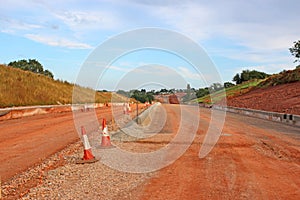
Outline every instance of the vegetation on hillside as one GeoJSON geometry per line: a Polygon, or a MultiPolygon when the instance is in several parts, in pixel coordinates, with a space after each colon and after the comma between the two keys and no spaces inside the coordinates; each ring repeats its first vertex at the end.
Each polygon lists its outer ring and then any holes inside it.
{"type": "Polygon", "coordinates": [[[41,74],[51,78],[55,78],[54,77],[53,73],[48,70],[44,70],[44,69],[41,63],[34,59],[29,59],[28,61],[24,59],[23,60],[15,61],[9,63],[8,66],[20,69],[26,71],[30,71],[34,73],[41,74]]]}
{"type": "Polygon", "coordinates": [[[261,79],[253,79],[255,80],[251,80],[228,88],[225,88],[225,90],[221,90],[209,93],[208,94],[197,99],[198,104],[199,103],[203,103],[210,104],[219,102],[225,98],[226,97],[232,97],[236,95],[241,95],[248,92],[256,86],[261,82],[264,81],[261,79]]]}
{"type": "MultiPolygon", "coordinates": [[[[10,67],[4,65],[0,65],[0,107],[22,106],[29,105],[44,105],[67,104],[72,104],[72,98],[74,85],[64,81],[53,80],[53,79],[42,75],[23,70],[10,67]]],[[[80,103],[91,102],[91,98],[95,102],[103,103],[111,101],[112,96],[110,92],[95,92],[94,90],[77,86],[76,88],[80,91],[75,99],[76,99],[76,103],[80,103]]]]}
{"type": "Polygon", "coordinates": [[[233,78],[233,81],[237,83],[235,84],[238,84],[249,81],[255,79],[264,79],[270,76],[270,75],[263,72],[261,72],[254,70],[243,70],[241,74],[237,73],[233,78]]]}
{"type": "Polygon", "coordinates": [[[140,89],[142,90],[132,90],[128,92],[123,90],[121,90],[117,91],[117,95],[118,94],[125,96],[129,98],[129,97],[134,99],[142,103],[148,102],[151,103],[154,99],[154,91],[148,91],[148,92],[144,89],[140,89]]]}
{"type": "Polygon", "coordinates": [[[297,68],[293,70],[284,71],[278,74],[275,74],[265,79],[255,79],[244,82],[225,89],[225,93],[224,94],[223,90],[212,92],[210,92],[210,94],[208,89],[200,89],[197,91],[203,91],[204,95],[206,92],[207,94],[197,99],[198,103],[205,103],[209,104],[213,103],[217,103],[221,101],[226,97],[227,98],[232,98],[232,97],[241,95],[246,93],[257,88],[267,87],[272,86],[300,81],[300,68],[297,68]]]}
{"type": "Polygon", "coordinates": [[[293,70],[289,70],[287,71],[285,70],[278,74],[273,75],[271,76],[267,79],[259,84],[258,87],[263,87],[274,86],[282,84],[290,83],[298,81],[300,81],[300,68],[297,68],[293,70]]]}

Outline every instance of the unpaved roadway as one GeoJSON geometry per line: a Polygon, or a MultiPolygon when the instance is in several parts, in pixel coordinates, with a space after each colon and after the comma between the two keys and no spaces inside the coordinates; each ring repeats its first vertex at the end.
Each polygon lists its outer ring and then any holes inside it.
{"type": "MultiPolygon", "coordinates": [[[[172,164],[157,171],[154,176],[124,193],[124,186],[121,194],[117,188],[127,181],[122,180],[111,183],[111,191],[117,191],[113,194],[106,194],[98,180],[103,176],[111,176],[102,171],[98,174],[91,174],[87,172],[85,176],[90,176],[90,181],[79,183],[83,179],[72,177],[72,173],[65,173],[69,176],[57,190],[48,184],[45,192],[46,185],[42,185],[35,191],[41,191],[43,195],[55,198],[63,194],[70,198],[77,199],[83,185],[87,184],[94,188],[90,192],[85,191],[82,195],[89,199],[97,199],[95,194],[100,194],[108,199],[211,199],[300,199],[300,129],[282,124],[229,113],[227,113],[225,124],[218,142],[207,156],[200,159],[199,152],[209,125],[212,110],[201,108],[199,114],[193,106],[180,106],[183,111],[179,109],[179,105],[161,105],[167,115],[166,122],[162,130],[157,134],[151,137],[136,141],[122,141],[114,140],[114,144],[122,149],[137,152],[155,151],[168,144],[176,135],[180,126],[182,112],[186,113],[186,117],[200,115],[200,121],[196,136],[192,143],[184,154],[172,164]],[[76,179],[80,188],[73,186],[76,179]],[[72,196],[73,192],[78,196],[72,196]],[[68,179],[74,181],[69,183],[68,179]]],[[[62,148],[69,141],[75,140],[79,137],[75,132],[72,117],[69,113],[44,116],[41,116],[8,121],[15,124],[9,127],[6,122],[0,122],[1,132],[0,160],[1,164],[1,175],[6,174],[8,170],[20,165],[29,166],[29,158],[46,156],[50,153],[43,147],[50,146],[53,152],[62,148]],[[27,138],[22,138],[22,132],[27,134],[27,138]],[[17,133],[14,129],[22,130],[22,126],[24,131],[17,133]],[[53,145],[47,144],[54,141],[53,145]],[[18,151],[13,149],[18,146],[18,151]],[[54,118],[58,115],[62,118],[54,118]],[[33,142],[23,142],[24,140],[33,142]]],[[[88,165],[81,170],[90,170],[89,168],[102,166],[101,161],[95,164],[88,165]]],[[[179,142],[175,145],[184,145],[185,141],[179,142]]],[[[196,124],[189,124],[187,130],[196,124]]],[[[107,111],[107,117],[111,116],[110,111],[107,111]]],[[[35,192],[36,197],[41,193],[35,192]]],[[[68,165],[72,169],[73,163],[68,165]]],[[[50,179],[44,182],[51,183],[50,179]]],[[[187,135],[193,133],[186,131],[187,135]]],[[[85,177],[88,181],[89,177],[85,177]]]]}
{"type": "MultiPolygon", "coordinates": [[[[203,142],[204,136],[207,130],[210,117],[210,110],[202,108],[200,113],[201,117],[198,133],[193,143],[183,156],[173,164],[159,171],[158,176],[154,177],[146,184],[134,191],[138,199],[245,199],[300,199],[300,129],[272,122],[239,115],[235,114],[227,113],[225,125],[223,129],[222,134],[217,144],[206,158],[199,159],[199,150],[203,142]]],[[[175,105],[169,105],[165,107],[169,115],[172,115],[172,122],[175,126],[180,120],[178,110],[175,105]]],[[[194,107],[184,106],[184,109],[188,111],[191,115],[196,115],[194,107]]]]}
{"type": "MultiPolygon", "coordinates": [[[[69,144],[79,140],[79,136],[74,126],[73,113],[71,112],[64,112],[60,113],[52,113],[27,117],[16,119],[0,121],[0,161],[1,165],[0,170],[0,175],[3,183],[14,175],[23,171],[30,167],[39,163],[46,158],[51,155],[67,146],[69,144]]],[[[98,129],[97,125],[101,124],[101,120],[105,118],[110,122],[112,118],[112,114],[111,107],[104,107],[96,109],[98,121],[93,121],[89,122],[89,126],[84,127],[87,131],[96,130],[98,129]]],[[[78,111],[81,118],[89,118],[95,112],[91,111],[84,112],[78,111]]],[[[114,109],[122,113],[122,107],[115,107],[114,109]]]]}

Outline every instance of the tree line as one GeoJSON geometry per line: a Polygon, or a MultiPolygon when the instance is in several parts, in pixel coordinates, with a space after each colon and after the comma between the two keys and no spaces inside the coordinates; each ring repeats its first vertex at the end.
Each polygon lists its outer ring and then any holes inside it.
{"type": "Polygon", "coordinates": [[[254,70],[243,70],[240,74],[238,73],[233,77],[233,81],[237,83],[235,84],[239,84],[250,80],[257,79],[264,79],[270,76],[269,74],[262,72],[261,72],[254,70]]]}
{"type": "Polygon", "coordinates": [[[14,61],[9,63],[8,66],[15,68],[17,68],[26,71],[31,71],[31,72],[47,76],[48,77],[53,79],[54,77],[53,73],[48,70],[44,70],[42,64],[35,59],[29,59],[28,61],[24,59],[16,61],[14,61]]]}
{"type": "Polygon", "coordinates": [[[151,103],[154,99],[155,91],[153,90],[147,92],[145,89],[138,90],[136,89],[134,90],[126,91],[122,90],[118,90],[117,93],[121,95],[125,96],[129,98],[133,98],[142,103],[148,102],[151,103]]]}

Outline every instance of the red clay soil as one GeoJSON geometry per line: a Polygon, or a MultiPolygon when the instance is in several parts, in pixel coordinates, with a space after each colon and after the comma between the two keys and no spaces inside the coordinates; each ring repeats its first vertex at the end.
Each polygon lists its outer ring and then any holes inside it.
{"type": "MultiPolygon", "coordinates": [[[[226,122],[221,136],[217,144],[209,154],[204,158],[200,159],[198,154],[208,127],[210,116],[208,108],[201,110],[201,120],[195,140],[185,154],[169,166],[160,170],[156,176],[151,179],[144,185],[137,187],[132,193],[130,199],[154,200],[175,199],[189,200],[210,199],[300,199],[300,163],[299,128],[295,128],[276,123],[238,115],[229,113],[226,118],[226,122]]],[[[173,127],[177,127],[181,115],[173,111],[174,105],[164,107],[168,110],[168,113],[173,112],[173,117],[169,118],[173,122],[173,127]]],[[[191,114],[197,115],[193,108],[187,108],[191,114]]]]}
{"type": "Polygon", "coordinates": [[[247,108],[261,110],[277,112],[284,113],[295,114],[300,115],[300,81],[297,82],[263,88],[253,90],[247,93],[240,96],[236,96],[227,100],[227,105],[229,106],[247,108]]]}
{"type": "MultiPolygon", "coordinates": [[[[65,148],[67,145],[79,140],[79,136],[74,126],[73,113],[71,112],[65,112],[59,113],[55,110],[54,113],[43,114],[0,121],[0,176],[3,183],[17,174],[28,169],[28,168],[40,163],[51,155],[65,148]]],[[[89,126],[85,127],[87,132],[99,130],[98,124],[101,124],[103,117],[109,122],[112,118],[112,112],[111,107],[103,107],[96,109],[98,123],[95,121],[90,121],[89,126]]],[[[83,112],[79,115],[83,120],[88,118],[95,113],[90,111],[88,112],[83,112]]],[[[135,115],[136,106],[132,106],[132,116],[135,115]]],[[[140,109],[144,108],[144,105],[140,105],[140,109]]],[[[122,114],[122,106],[119,109],[122,114]]]]}
{"type": "MultiPolygon", "coordinates": [[[[130,199],[187,199],[191,200],[208,199],[300,199],[300,163],[299,128],[229,113],[227,115],[223,132],[217,144],[205,158],[200,159],[198,154],[210,122],[210,110],[202,108],[200,113],[191,105],[182,107],[192,116],[200,114],[201,119],[196,137],[187,151],[177,160],[172,164],[158,171],[157,175],[144,184],[139,186],[133,191],[130,199]]],[[[8,179],[13,175],[39,162],[46,157],[56,152],[72,141],[78,140],[78,136],[74,129],[72,113],[53,113],[55,114],[33,116],[20,119],[9,120],[0,122],[0,161],[1,165],[0,173],[4,181],[8,179]]],[[[169,115],[164,129],[171,136],[176,134],[179,127],[181,114],[178,105],[163,105],[169,115]]],[[[110,108],[105,108],[97,111],[98,118],[111,116],[110,108]]],[[[162,140],[159,135],[154,139],[162,140]]],[[[193,134],[188,132],[185,134],[193,134]]],[[[121,197],[117,199],[125,199],[121,197]]]]}
{"type": "MultiPolygon", "coordinates": [[[[0,121],[0,126],[1,130],[0,135],[0,161],[1,165],[0,172],[2,181],[6,181],[14,175],[21,172],[34,165],[39,163],[46,158],[51,155],[64,148],[69,144],[79,140],[79,137],[75,129],[74,125],[72,112],[67,112],[63,113],[52,113],[21,118],[9,120],[0,121]]],[[[110,108],[100,109],[106,115],[110,112],[110,108]]]]}

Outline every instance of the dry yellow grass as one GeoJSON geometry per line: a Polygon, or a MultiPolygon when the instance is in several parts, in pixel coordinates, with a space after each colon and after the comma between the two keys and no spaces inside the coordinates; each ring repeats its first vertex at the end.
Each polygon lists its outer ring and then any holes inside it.
{"type": "MultiPolygon", "coordinates": [[[[29,105],[44,105],[67,104],[72,104],[72,98],[74,85],[69,83],[51,79],[45,76],[36,74],[31,72],[5,66],[6,65],[0,65],[0,107],[22,106],[29,105]]],[[[96,92],[92,89],[76,86],[74,90],[79,91],[74,99],[76,103],[95,102],[99,103],[110,102],[112,96],[111,92],[96,92]]]]}

